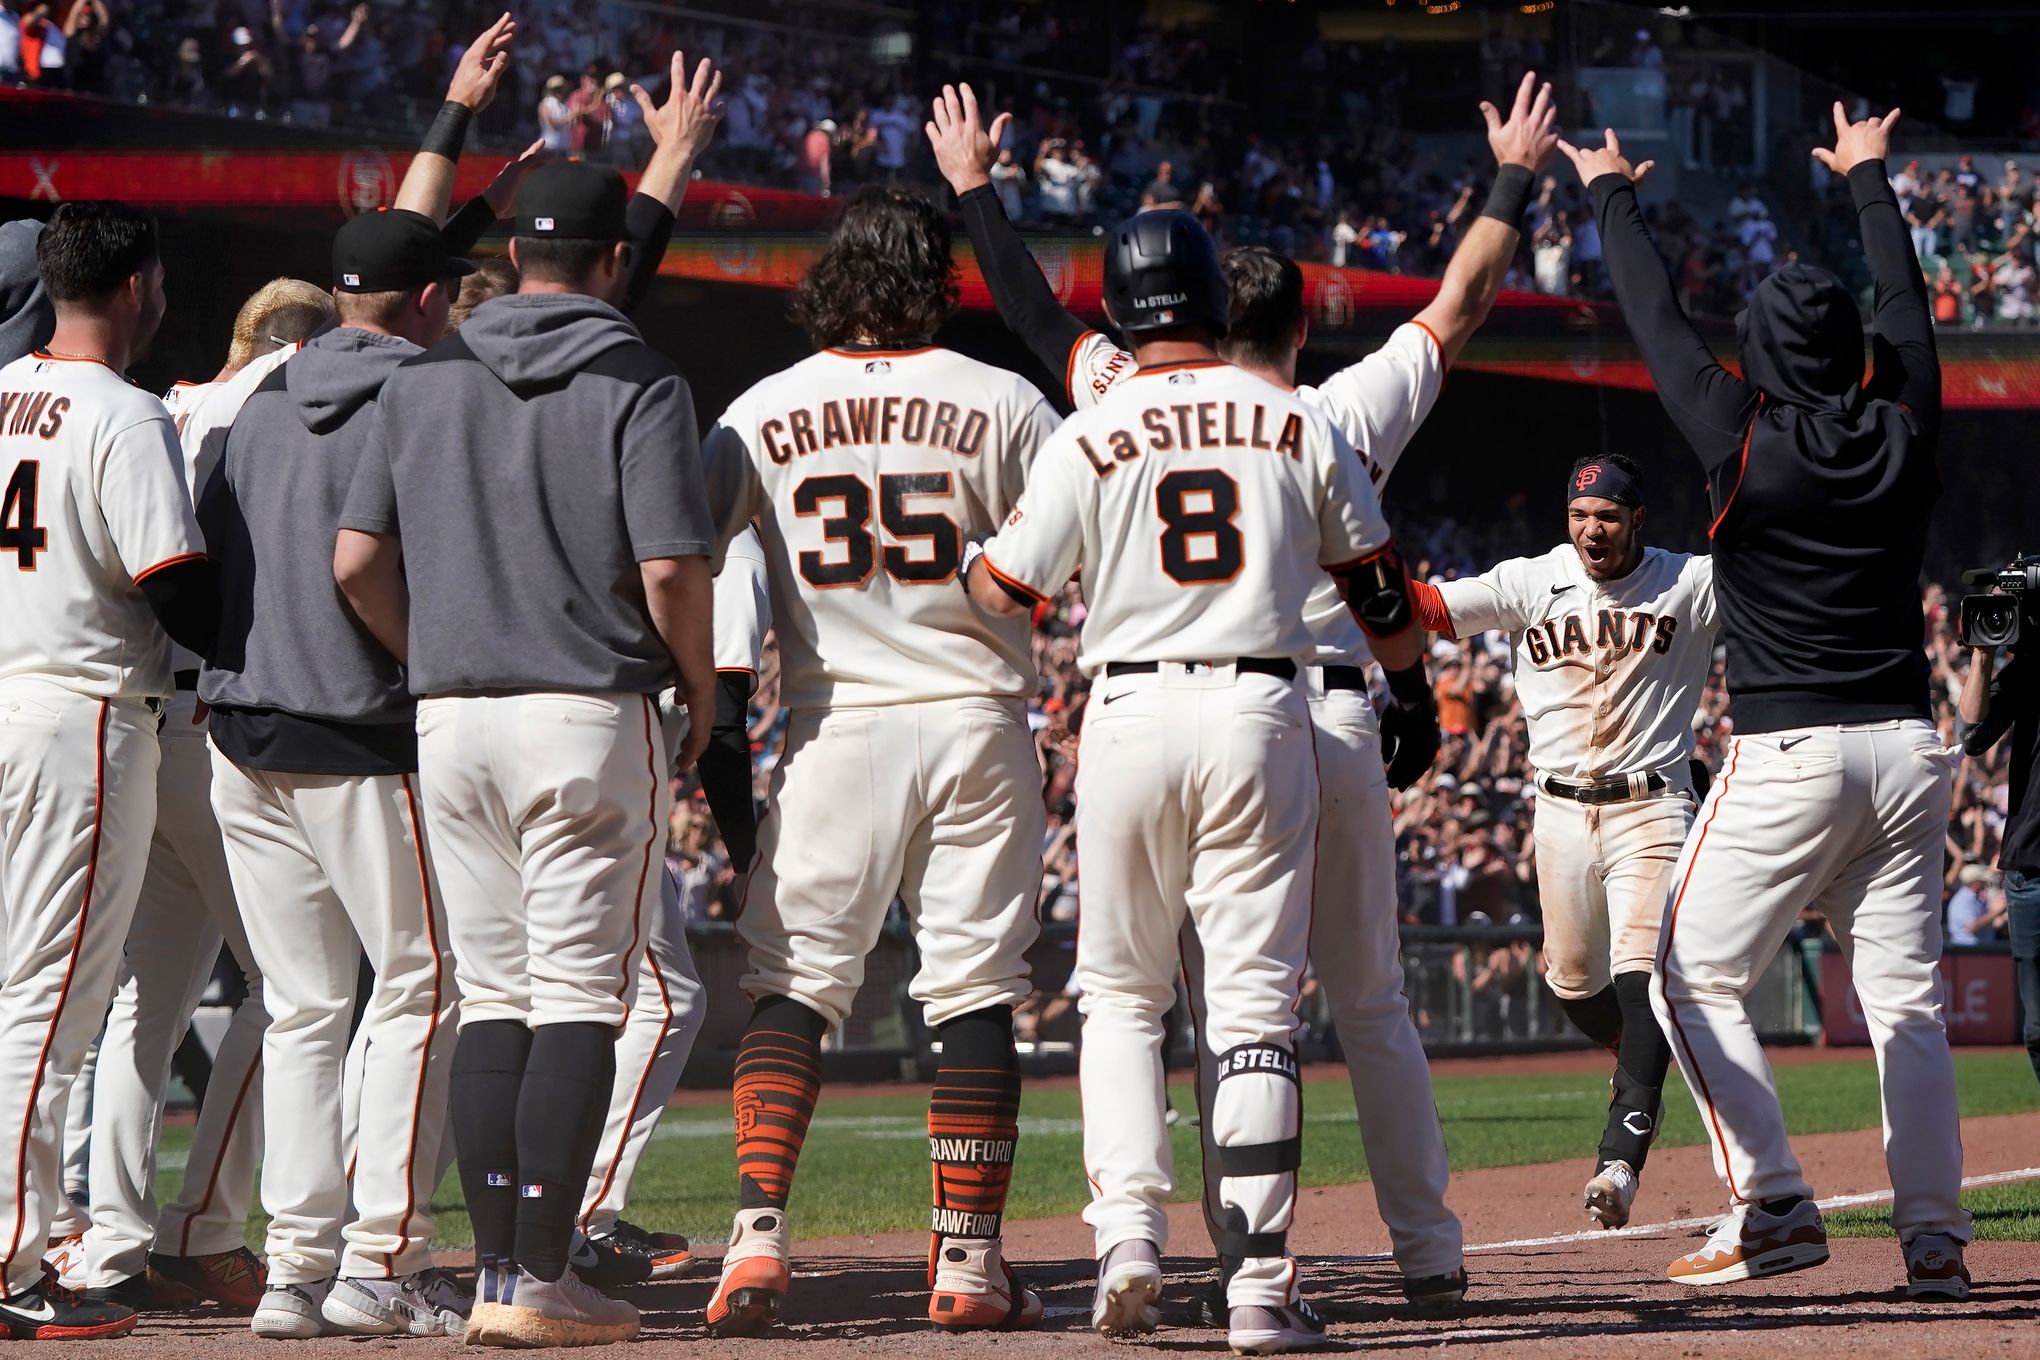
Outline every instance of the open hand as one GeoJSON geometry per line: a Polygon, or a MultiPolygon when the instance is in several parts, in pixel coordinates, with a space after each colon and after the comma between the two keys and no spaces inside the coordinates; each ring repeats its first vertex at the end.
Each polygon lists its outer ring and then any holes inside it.
{"type": "Polygon", "coordinates": [[[1540,169],[1557,143],[1557,114],[1552,101],[1552,86],[1548,81],[1538,86],[1535,71],[1526,73],[1519,85],[1509,117],[1505,123],[1493,103],[1481,101],[1479,108],[1487,127],[1487,136],[1498,165],[1518,165],[1535,173],[1540,169]]]}
{"type": "Polygon", "coordinates": [[[489,104],[510,64],[508,49],[517,31],[516,21],[506,11],[468,46],[457,65],[447,93],[447,101],[460,104],[474,112],[479,112],[489,104]]]}
{"type": "Polygon", "coordinates": [[[526,176],[534,169],[549,162],[553,158],[542,138],[533,142],[516,158],[506,163],[481,194],[496,217],[500,219],[513,215],[517,193],[526,176]]]}
{"type": "Polygon", "coordinates": [[[982,124],[979,106],[973,88],[966,83],[959,86],[945,85],[932,104],[933,119],[924,126],[942,174],[957,195],[989,183],[988,169],[997,161],[998,148],[1012,115],[1001,112],[987,130],[982,124]]]}
{"type": "Polygon", "coordinates": [[[1616,172],[1634,184],[1639,183],[1655,167],[1654,159],[1634,166],[1622,155],[1619,139],[1613,129],[1604,129],[1605,147],[1600,149],[1577,148],[1560,138],[1556,143],[1558,149],[1571,161],[1583,184],[1590,184],[1602,175],[1616,172]]]}
{"type": "Polygon", "coordinates": [[[722,74],[710,58],[703,57],[698,63],[691,83],[687,80],[685,54],[676,50],[672,55],[668,96],[664,105],[656,105],[642,86],[632,85],[630,91],[642,112],[646,128],[658,150],[681,154],[690,165],[708,145],[726,109],[720,95],[722,74]]]}
{"type": "Polygon", "coordinates": [[[1856,123],[1848,122],[1842,103],[1836,100],[1832,110],[1838,145],[1832,150],[1817,146],[1812,152],[1813,156],[1835,174],[1845,175],[1858,164],[1885,159],[1889,148],[1889,133],[1900,117],[1900,110],[1895,108],[1881,118],[1872,117],[1856,123]]]}

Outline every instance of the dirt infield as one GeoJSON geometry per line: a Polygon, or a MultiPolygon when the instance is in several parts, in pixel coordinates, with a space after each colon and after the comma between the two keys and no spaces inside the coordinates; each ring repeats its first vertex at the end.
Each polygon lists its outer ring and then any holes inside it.
{"type": "MultiPolygon", "coordinates": [[[[1700,1236],[1722,1200],[1703,1148],[1678,1148],[1653,1158],[1633,1228],[1624,1235],[1584,1232],[1576,1194],[1591,1169],[1587,1161],[1476,1171],[1456,1176],[1451,1200],[1465,1221],[1474,1286],[1462,1311],[1449,1319],[1414,1320],[1403,1307],[1393,1266],[1370,1255],[1387,1248],[1366,1184],[1307,1191],[1294,1238],[1312,1295],[1329,1316],[1340,1349],[1393,1351],[1443,1346],[1471,1355],[1634,1358],[1644,1346],[1654,1355],[2014,1356],[2033,1353],[2040,1330],[2040,1243],[1978,1243],[1969,1254],[1978,1287],[1967,1305],[1914,1303],[1904,1298],[1898,1250],[1890,1240],[1838,1240],[1828,1266],[1771,1281],[1701,1295],[1663,1280],[1662,1267],[1700,1236]]],[[[1040,1331],[994,1337],[936,1335],[925,1324],[925,1237],[899,1234],[804,1243],[785,1331],[766,1341],[714,1342],[698,1331],[710,1283],[704,1277],[636,1291],[647,1331],[629,1354],[653,1357],[913,1356],[1001,1354],[1019,1360],[1106,1353],[1108,1344],[1085,1329],[1093,1272],[1086,1229],[1072,1219],[1009,1224],[1010,1251],[1045,1297],[1050,1312],[1040,1331]]],[[[189,1360],[270,1351],[238,1319],[204,1314],[152,1319],[129,1341],[67,1346],[66,1355],[179,1355],[189,1360]]],[[[1823,1197],[1874,1196],[1887,1187],[1878,1134],[1867,1132],[1803,1137],[1795,1145],[1823,1197]]],[[[1195,1208],[1186,1204],[1173,1213],[1167,1329],[1145,1345],[1166,1351],[1223,1352],[1222,1336],[1186,1326],[1182,1302],[1207,1278],[1195,1208]]],[[[2040,1114],[1965,1120],[1966,1173],[1972,1177],[2040,1172],[2040,1114]]],[[[281,1353],[310,1360],[403,1350],[418,1355],[447,1353],[445,1341],[337,1340],[291,1343],[281,1353]]]]}

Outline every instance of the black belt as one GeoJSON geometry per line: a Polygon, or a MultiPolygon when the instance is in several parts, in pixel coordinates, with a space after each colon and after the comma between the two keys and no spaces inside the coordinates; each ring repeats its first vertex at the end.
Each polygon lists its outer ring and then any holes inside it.
{"type": "Polygon", "coordinates": [[[175,688],[182,691],[197,691],[200,673],[199,669],[176,670],[174,677],[175,688]]]}
{"type": "MultiPolygon", "coordinates": [[[[1227,661],[1205,661],[1170,663],[1186,666],[1206,666],[1215,668],[1230,665],[1238,672],[1270,675],[1286,680],[1294,680],[1297,669],[1295,663],[1286,659],[1245,657],[1227,661]]],[[[1153,674],[1159,672],[1162,662],[1108,662],[1104,673],[1109,677],[1132,674],[1153,674]]]]}
{"type": "Polygon", "coordinates": [[[1363,667],[1344,665],[1328,665],[1322,667],[1323,687],[1327,692],[1341,690],[1367,692],[1369,688],[1366,672],[1363,667]]]}
{"type": "Polygon", "coordinates": [[[1655,773],[1642,776],[1616,776],[1590,781],[1570,781],[1548,776],[1539,781],[1539,788],[1553,796],[1591,806],[1621,803],[1659,795],[1671,788],[1663,777],[1655,773]]]}

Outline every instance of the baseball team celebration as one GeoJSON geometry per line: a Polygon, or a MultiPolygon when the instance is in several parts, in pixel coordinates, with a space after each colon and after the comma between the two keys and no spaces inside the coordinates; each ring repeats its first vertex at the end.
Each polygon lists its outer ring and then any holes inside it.
{"type": "Polygon", "coordinates": [[[650,1347],[649,1355],[1069,1355],[1126,1346],[1238,1354],[1443,1347],[1497,1357],[2040,1355],[2040,663],[2022,656],[2040,621],[2040,273],[2040,15],[2027,0],[1639,4],[1610,0],[641,0],[0,0],[0,1337],[122,1354],[347,1356],[367,1346],[650,1347]]]}

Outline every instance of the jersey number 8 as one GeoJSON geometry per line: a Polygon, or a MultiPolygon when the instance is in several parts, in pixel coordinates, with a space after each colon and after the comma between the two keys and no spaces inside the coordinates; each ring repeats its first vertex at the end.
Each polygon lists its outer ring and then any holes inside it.
{"type": "MultiPolygon", "coordinates": [[[[902,584],[939,584],[953,580],[962,552],[962,528],[945,513],[909,511],[909,500],[921,497],[949,497],[954,493],[950,472],[881,475],[878,479],[879,519],[890,541],[881,550],[886,574],[902,584]],[[925,555],[915,556],[903,542],[925,541],[925,555]]],[[[859,586],[869,579],[881,554],[872,528],[872,489],[863,479],[850,473],[810,477],[794,488],[793,505],[798,517],[821,516],[824,541],[844,545],[844,555],[833,560],[825,552],[803,551],[798,556],[800,575],[818,590],[859,586]],[[839,504],[841,514],[825,515],[824,505],[839,504]]]]}
{"type": "Polygon", "coordinates": [[[1157,513],[1166,527],[1159,541],[1164,572],[1181,586],[1223,583],[1235,579],[1244,564],[1243,538],[1233,522],[1239,511],[1238,486],[1231,476],[1214,468],[1169,472],[1156,485],[1157,513]]]}

